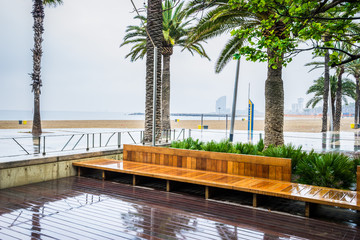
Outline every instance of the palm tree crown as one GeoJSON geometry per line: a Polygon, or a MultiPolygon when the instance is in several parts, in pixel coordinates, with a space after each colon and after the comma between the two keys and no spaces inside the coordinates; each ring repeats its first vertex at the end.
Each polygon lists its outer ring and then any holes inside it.
{"type": "MultiPolygon", "coordinates": [[[[186,20],[187,15],[183,8],[184,2],[179,3],[174,9],[174,2],[171,0],[166,0],[163,4],[163,38],[164,36],[163,50],[168,51],[172,51],[168,49],[170,47],[179,46],[183,48],[183,50],[186,49],[192,54],[197,53],[202,57],[209,58],[200,42],[202,41],[195,41],[188,45],[188,34],[192,29],[190,25],[193,19],[186,20]]],[[[146,34],[145,26],[146,28],[147,18],[144,16],[135,16],[134,19],[138,19],[142,21],[145,25],[136,26],[132,25],[127,27],[126,34],[120,47],[130,44],[134,44],[131,49],[129,53],[124,57],[128,58],[129,56],[131,61],[135,61],[139,59],[143,59],[147,52],[146,45],[146,34]]]]}
{"type": "MultiPolygon", "coordinates": [[[[224,34],[229,34],[233,29],[242,28],[249,28],[259,24],[262,18],[261,15],[257,16],[246,11],[235,9],[228,5],[228,0],[215,0],[205,7],[209,10],[200,20],[191,35],[190,41],[206,40],[224,34]]],[[[230,60],[232,60],[235,54],[236,54],[246,41],[246,39],[241,39],[236,35],[230,37],[221,51],[215,65],[215,72],[220,73],[230,60]]],[[[200,1],[194,0],[186,7],[188,16],[189,15],[202,10],[204,7],[204,3],[200,1]]]]}
{"type": "MultiPolygon", "coordinates": [[[[162,6],[163,10],[162,15],[163,22],[162,23],[163,27],[162,31],[163,37],[161,52],[163,56],[163,61],[161,89],[161,96],[162,100],[161,105],[162,110],[161,123],[162,129],[167,130],[171,128],[170,123],[170,58],[173,53],[173,46],[179,46],[183,48],[182,50],[187,49],[193,56],[196,52],[202,57],[209,58],[201,44],[201,41],[194,41],[189,44],[188,38],[188,34],[192,29],[190,25],[193,19],[186,20],[187,15],[183,8],[184,2],[181,2],[176,6],[173,0],[166,0],[162,6]]],[[[141,20],[144,24],[140,26],[128,26],[124,40],[121,46],[129,44],[134,44],[131,49],[129,55],[128,53],[125,58],[130,57],[131,61],[135,61],[144,58],[147,52],[146,39],[147,34],[146,29],[147,19],[143,16],[137,16],[134,18],[141,20]]]]}
{"type": "MultiPolygon", "coordinates": [[[[306,93],[307,94],[314,94],[314,95],[307,103],[306,105],[307,109],[310,105],[313,108],[321,101],[323,100],[324,82],[324,78],[323,76],[313,81],[313,85],[310,86],[306,93]]],[[[342,99],[346,105],[348,102],[345,96],[355,100],[356,98],[356,87],[355,83],[351,80],[347,78],[343,78],[342,81],[342,99]]],[[[335,101],[335,97],[337,88],[337,76],[333,75],[331,76],[330,77],[330,93],[332,105],[335,101]]]]}

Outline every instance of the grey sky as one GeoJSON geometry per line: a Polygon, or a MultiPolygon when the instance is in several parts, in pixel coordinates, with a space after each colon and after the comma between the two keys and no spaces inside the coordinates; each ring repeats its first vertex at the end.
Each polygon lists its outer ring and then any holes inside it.
{"type": "MultiPolygon", "coordinates": [[[[119,48],[127,25],[138,24],[133,18],[132,8],[130,0],[74,0],[70,1],[64,0],[64,4],[54,8],[45,8],[45,29],[43,47],[42,75],[43,83],[41,99],[41,109],[57,111],[143,112],[145,104],[145,60],[132,63],[123,57],[129,52],[130,47],[119,48]]],[[[30,86],[31,80],[28,74],[32,72],[32,58],[30,50],[33,46],[32,17],[32,0],[0,0],[0,83],[0,110],[32,110],[33,99],[30,86]]],[[[235,61],[231,62],[221,74],[214,74],[214,64],[227,36],[209,41],[205,48],[213,61],[209,61],[176,48],[171,60],[171,112],[215,112],[215,101],[219,96],[227,95],[227,104],[229,108],[232,100],[235,71],[235,61]]],[[[303,65],[311,60],[311,53],[298,55],[283,72],[285,95],[285,108],[289,110],[299,97],[309,98],[305,93],[312,81],[320,76],[321,71],[308,72],[309,68],[303,65]]],[[[238,109],[247,109],[248,82],[251,82],[251,97],[258,111],[264,111],[264,84],[266,77],[266,63],[241,62],[238,109]]],[[[134,0],[135,4],[140,7],[145,1],[134,0]]]]}

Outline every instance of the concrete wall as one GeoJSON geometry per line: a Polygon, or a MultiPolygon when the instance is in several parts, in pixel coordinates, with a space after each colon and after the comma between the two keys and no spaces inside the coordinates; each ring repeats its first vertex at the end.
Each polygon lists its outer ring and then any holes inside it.
{"type": "Polygon", "coordinates": [[[99,158],[109,158],[118,160],[122,160],[122,149],[109,151],[94,152],[53,157],[44,157],[35,159],[1,162],[0,165],[0,189],[12,187],[56,179],[76,175],[76,168],[72,166],[72,162],[81,161],[99,158]]]}

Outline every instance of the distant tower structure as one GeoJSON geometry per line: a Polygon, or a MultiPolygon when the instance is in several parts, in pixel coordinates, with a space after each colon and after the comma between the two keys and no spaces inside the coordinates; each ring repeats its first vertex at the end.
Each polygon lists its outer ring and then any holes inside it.
{"type": "Polygon", "coordinates": [[[298,110],[299,112],[303,112],[304,110],[304,100],[305,99],[301,98],[296,99],[298,100],[298,110]]]}
{"type": "Polygon", "coordinates": [[[225,113],[226,111],[226,96],[223,96],[219,98],[216,101],[215,112],[221,114],[225,113]]]}
{"type": "Polygon", "coordinates": [[[293,114],[298,112],[298,104],[294,103],[293,102],[291,111],[293,114]]]}

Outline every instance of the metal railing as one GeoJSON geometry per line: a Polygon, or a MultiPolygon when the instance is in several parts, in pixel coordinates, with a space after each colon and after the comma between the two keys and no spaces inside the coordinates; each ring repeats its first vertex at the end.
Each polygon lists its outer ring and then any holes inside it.
{"type": "MultiPolygon", "coordinates": [[[[144,144],[144,130],[130,130],[128,131],[102,132],[78,133],[57,135],[46,134],[40,137],[16,137],[0,138],[0,158],[18,156],[33,156],[46,155],[50,153],[60,153],[73,151],[82,152],[93,151],[99,149],[121,149],[124,144],[144,144]]],[[[302,150],[329,151],[351,151],[353,152],[360,151],[360,133],[328,133],[323,134],[321,133],[284,133],[284,139],[286,144],[290,143],[296,146],[302,146],[302,150]]],[[[159,143],[167,143],[171,141],[188,138],[189,137],[203,141],[209,141],[213,140],[218,141],[229,137],[226,131],[222,130],[178,129],[173,129],[160,132],[161,136],[157,138],[159,143]]],[[[236,131],[234,134],[234,142],[246,142],[250,141],[247,131],[236,131]]],[[[253,133],[251,141],[256,143],[263,138],[263,132],[257,131],[253,133]]]]}
{"type": "MultiPolygon", "coordinates": [[[[356,152],[360,151],[360,131],[358,132],[329,132],[325,133],[301,132],[284,132],[284,138],[285,144],[291,144],[297,147],[301,146],[303,150],[308,151],[314,150],[317,152],[356,152]]],[[[226,139],[229,139],[229,135],[227,134],[225,130],[208,130],[192,129],[188,131],[186,138],[191,137],[194,139],[198,139],[202,141],[209,141],[213,140],[218,141],[226,139]]],[[[234,134],[234,142],[251,142],[256,143],[265,136],[263,131],[254,131],[252,136],[246,131],[236,131],[234,134]]]]}
{"type": "MultiPolygon", "coordinates": [[[[73,151],[80,151],[85,152],[97,149],[120,149],[125,144],[144,144],[144,130],[130,130],[128,131],[104,132],[76,133],[72,134],[54,135],[46,134],[40,137],[18,137],[0,138],[0,158],[20,156],[29,156],[33,155],[37,156],[42,155],[44,156],[49,153],[57,153],[73,151]]],[[[158,139],[158,143],[167,143],[172,140],[177,140],[181,137],[185,138],[185,129],[175,129],[171,130],[167,130],[161,131],[161,135],[158,139]]]]}

